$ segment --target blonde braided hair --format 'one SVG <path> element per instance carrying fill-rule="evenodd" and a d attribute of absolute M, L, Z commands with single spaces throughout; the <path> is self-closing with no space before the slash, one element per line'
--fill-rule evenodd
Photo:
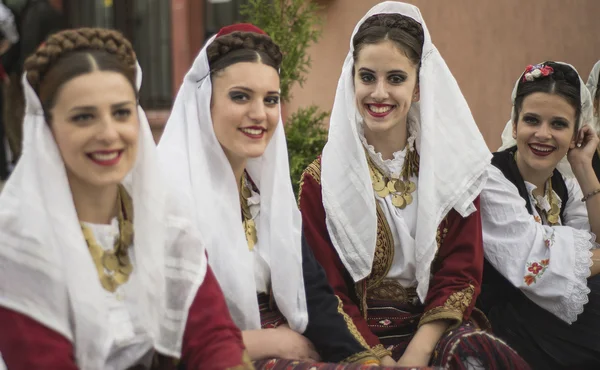
<path fill-rule="evenodd" d="M 105 53 L 116 58 L 116 62 L 120 65 L 122 71 L 132 83 L 135 91 L 135 80 L 137 61 L 135 53 L 131 44 L 119 31 L 100 28 L 80 28 L 61 31 L 50 36 L 38 48 L 33 54 L 26 59 L 24 66 L 28 81 L 44 104 L 44 100 L 53 100 L 52 96 L 44 98 L 43 87 L 45 79 L 62 60 L 69 64 L 65 59 L 77 53 L 89 54 L 88 59 L 93 59 L 99 53 Z M 56 86 L 49 95 L 53 95 L 60 86 Z"/>

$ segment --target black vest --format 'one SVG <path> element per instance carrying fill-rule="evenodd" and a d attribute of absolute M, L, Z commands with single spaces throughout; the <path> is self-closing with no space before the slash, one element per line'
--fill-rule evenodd
<path fill-rule="evenodd" d="M 529 195 L 526 188 L 525 183 L 520 173 L 514 158 L 517 147 L 515 146 L 503 151 L 493 153 L 492 164 L 500 170 L 506 178 L 514 184 L 517 188 L 521 197 L 525 200 L 528 212 L 533 215 L 533 210 Z M 565 220 L 563 216 L 565 207 L 568 201 L 568 190 L 564 180 L 559 171 L 555 168 L 551 180 L 553 189 L 562 201 L 560 215 L 561 221 Z M 598 167 L 600 170 L 600 160 L 598 160 Z M 595 158 L 598 159 L 597 152 Z"/>

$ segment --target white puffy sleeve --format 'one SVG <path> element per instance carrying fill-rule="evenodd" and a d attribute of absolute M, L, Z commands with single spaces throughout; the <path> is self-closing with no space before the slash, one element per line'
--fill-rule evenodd
<path fill-rule="evenodd" d="M 559 226 L 551 227 L 540 224 L 528 213 L 525 202 L 520 196 L 516 187 L 495 167 L 490 165 L 488 169 L 488 180 L 481 194 L 481 204 L 484 250 L 486 259 L 506 278 L 536 304 L 568 323 L 572 323 L 583 310 L 584 304 L 588 302 L 587 278 L 590 274 L 591 258 L 591 250 L 594 246 L 594 236 L 587 230 L 581 230 L 567 226 Z"/>

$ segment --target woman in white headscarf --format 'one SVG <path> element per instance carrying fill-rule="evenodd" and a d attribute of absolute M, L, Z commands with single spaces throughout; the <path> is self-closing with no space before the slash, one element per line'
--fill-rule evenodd
<path fill-rule="evenodd" d="M 592 102 L 591 107 L 593 116 L 591 122 L 587 123 L 600 135 L 600 120 L 599 116 L 600 108 L 600 60 L 593 67 L 588 79 L 586 86 L 591 96 Z M 500 152 L 516 145 L 516 141 L 513 137 L 513 122 L 511 118 L 507 123 L 501 135 L 502 141 L 502 145 L 499 149 Z M 562 175 L 571 178 L 575 176 L 566 157 L 564 157 L 557 166 Z M 599 154 L 596 154 L 593 160 L 593 166 L 598 178 L 600 178 L 600 146 L 599 149 Z"/>
<path fill-rule="evenodd" d="M 301 220 L 290 181 L 287 151 L 279 105 L 279 69 L 282 57 L 279 47 L 261 29 L 249 24 L 238 24 L 222 28 L 199 53 L 178 94 L 159 147 L 160 154 L 171 179 L 195 210 L 196 222 L 207 242 L 209 262 L 225 294 L 231 314 L 243 332 L 244 342 L 253 360 L 276 358 L 312 361 L 322 359 L 329 362 L 379 363 L 379 359 L 369 348 L 352 335 L 352 328 L 338 309 L 339 302 L 329 286 L 321 268 L 302 239 Z"/>
<path fill-rule="evenodd" d="M 26 98 L 24 153 L 0 196 L 0 351 L 9 369 L 149 369 L 156 361 L 167 369 L 175 367 L 174 358 L 188 369 L 252 368 L 245 354 L 241 336 L 227 312 L 224 298 L 207 264 L 204 248 L 185 208 L 163 184 L 155 146 L 145 115 L 137 101 L 142 76 L 131 44 L 119 32 L 103 29 L 75 29 L 54 34 L 26 61 L 23 81 Z"/>
<path fill-rule="evenodd" d="M 511 126 L 515 144 L 508 149 L 494 153 L 487 183 L 481 195 L 482 218 L 485 257 L 484 280 L 479 305 L 489 317 L 495 333 L 516 349 L 533 367 L 541 369 L 568 368 L 600 368 L 600 275 L 600 250 L 596 249 L 596 236 L 600 231 L 600 185 L 592 160 L 597 157 L 598 136 L 590 125 L 592 101 L 588 90 L 575 69 L 566 63 L 548 61 L 540 64 L 528 66 L 516 82 L 512 95 L 513 104 Z M 574 177 L 565 176 L 558 168 L 559 162 L 566 157 Z"/>
<path fill-rule="evenodd" d="M 330 123 L 329 138 L 322 155 L 307 168 L 302 179 L 300 201 L 305 235 L 336 293 L 343 300 L 343 309 L 351 318 L 366 342 L 389 361 L 398 361 L 399 365 L 420 366 L 429 364 L 450 368 L 528 368 L 515 352 L 480 328 L 485 320 L 474 321 L 473 306 L 479 293 L 483 264 L 483 255 L 478 195 L 486 179 L 485 170 L 491 156 L 475 123 L 466 102 L 446 64 L 433 44 L 418 8 L 404 3 L 387 1 L 372 8 L 356 26 L 338 85 Z"/>

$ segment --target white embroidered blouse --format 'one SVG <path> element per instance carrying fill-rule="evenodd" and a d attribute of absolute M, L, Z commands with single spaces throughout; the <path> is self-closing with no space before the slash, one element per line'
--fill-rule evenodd
<path fill-rule="evenodd" d="M 151 366 L 153 354 L 153 343 L 138 321 L 137 308 L 134 302 L 125 298 L 130 294 L 127 283 L 119 286 L 113 294 L 103 289 L 104 296 L 108 303 L 109 311 L 109 320 L 107 324 L 112 332 L 113 341 L 107 362 L 107 369 L 124 369 L 138 365 L 142 365 L 147 368 Z M 84 223 L 92 231 L 97 242 L 104 250 L 113 250 L 114 242 L 119 235 L 118 221 L 115 217 L 109 225 Z M 135 261 L 135 252 L 133 247 L 128 249 L 130 260 Z M 134 269 L 132 274 L 136 274 Z"/>
<path fill-rule="evenodd" d="M 559 221 L 561 226 L 549 227 L 534 207 L 534 214 L 530 215 L 516 187 L 495 167 L 490 165 L 488 169 L 489 178 L 480 196 L 485 257 L 498 271 L 535 303 L 568 323 L 574 322 L 588 300 L 589 289 L 587 283 L 592 263 L 590 250 L 596 247 L 595 236 L 591 233 L 585 205 L 581 200 L 582 196 L 578 183 L 573 179 L 565 179 L 568 191 L 568 201 L 565 207 L 564 220 Z M 526 183 L 532 205 L 538 204 L 544 210 L 550 207 L 547 197 L 537 197 L 533 196 L 534 184 Z M 555 192 L 554 196 L 562 202 Z"/>
<path fill-rule="evenodd" d="M 392 204 L 392 196 L 382 198 L 374 192 L 375 198 L 381 209 L 388 223 L 394 242 L 394 255 L 391 268 L 385 278 L 397 280 L 404 288 L 417 287 L 416 272 L 415 239 L 416 234 L 418 201 L 417 192 L 412 193 L 413 198 L 413 202 L 402 210 Z M 372 145 L 369 145 L 363 135 L 359 133 L 362 143 L 373 162 L 386 176 L 392 176 L 397 178 L 401 172 L 405 160 L 407 148 L 394 153 L 394 159 L 383 160 L 381 153 L 377 153 Z M 415 176 L 411 176 L 410 180 L 417 184 L 419 179 Z"/>

